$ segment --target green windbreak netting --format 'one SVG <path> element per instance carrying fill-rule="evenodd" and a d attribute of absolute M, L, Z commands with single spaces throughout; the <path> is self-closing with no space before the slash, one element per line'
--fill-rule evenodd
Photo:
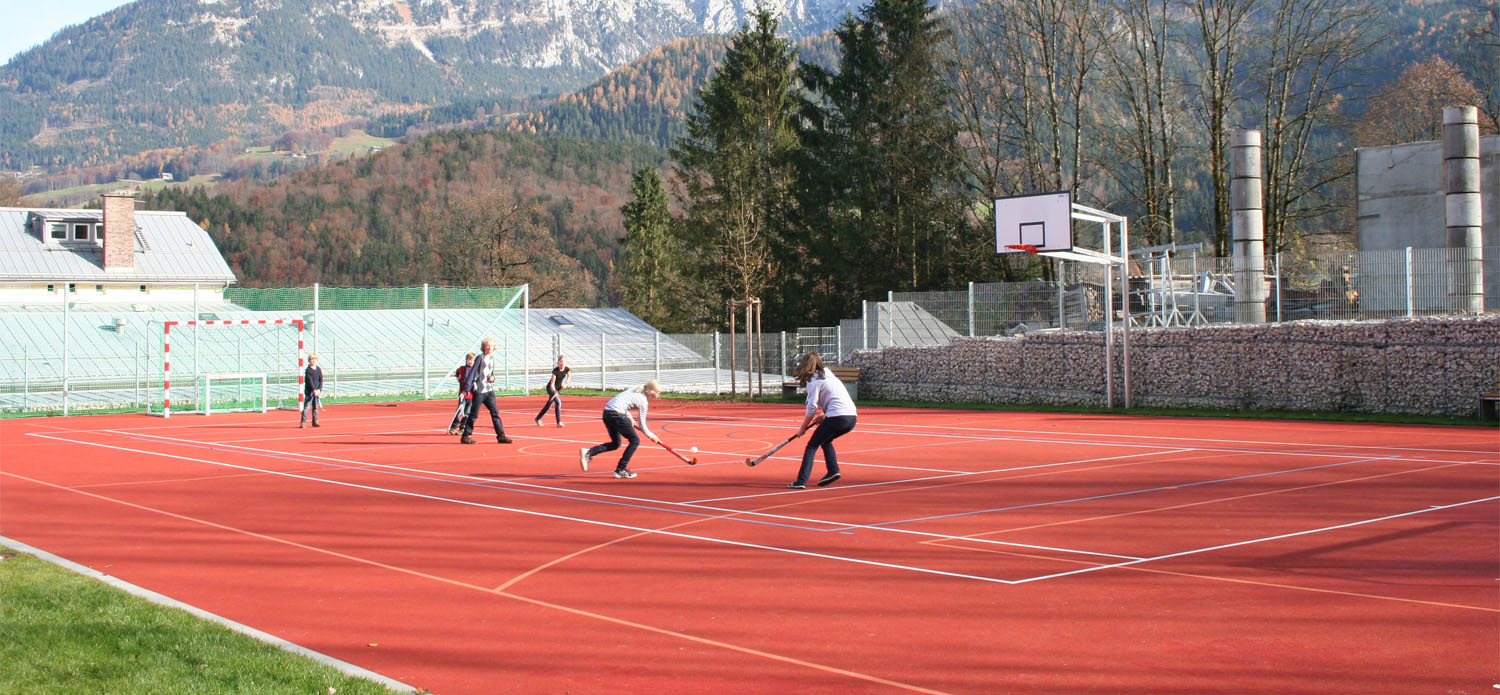
<path fill-rule="evenodd" d="M 322 310 L 420 309 L 424 307 L 424 289 L 426 293 L 426 306 L 430 309 L 467 309 L 518 308 L 523 291 L 522 287 L 491 287 L 469 288 L 446 287 L 352 288 L 322 286 L 295 288 L 228 288 L 224 294 L 226 301 L 256 311 L 307 312 L 315 309 Z"/>

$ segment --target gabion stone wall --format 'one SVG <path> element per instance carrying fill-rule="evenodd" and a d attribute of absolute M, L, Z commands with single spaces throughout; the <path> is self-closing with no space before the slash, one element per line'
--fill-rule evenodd
<path fill-rule="evenodd" d="M 1132 406 L 1464 415 L 1476 413 L 1479 393 L 1495 391 L 1500 374 L 1500 314 L 1364 321 L 1302 321 L 1274 324 L 1235 324 L 1185 328 L 1135 328 L 1130 331 Z M 862 368 L 859 388 L 861 399 L 1103 406 L 1105 393 L 1103 332 L 1036 332 L 1020 337 L 960 338 L 945 346 L 900 348 L 855 352 L 845 364 Z M 1123 404 L 1122 345 L 1116 330 L 1114 405 Z"/>

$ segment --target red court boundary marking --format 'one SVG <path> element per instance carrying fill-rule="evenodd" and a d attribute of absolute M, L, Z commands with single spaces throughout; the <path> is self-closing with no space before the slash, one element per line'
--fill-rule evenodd
<path fill-rule="evenodd" d="M 493 589 L 302 543 L 125 501 L 91 492 L 66 487 L 22 476 L 6 473 L 6 475 L 47 487 L 82 495 L 128 507 L 300 549 L 476 591 L 504 597 L 537 606 L 618 625 L 820 671 L 910 691 L 932 695 L 950 695 L 949 693 L 900 682 L 752 648 L 574 608 L 497 589 Z M 610 543 L 626 540 L 622 537 Z"/>

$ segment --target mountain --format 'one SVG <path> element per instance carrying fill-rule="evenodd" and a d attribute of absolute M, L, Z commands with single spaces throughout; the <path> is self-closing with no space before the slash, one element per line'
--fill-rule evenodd
<path fill-rule="evenodd" d="M 139 0 L 69 28 L 0 67 L 0 169 L 23 170 L 35 165 L 53 169 L 95 166 L 152 149 L 206 145 L 234 136 L 247 140 L 468 101 L 503 101 L 537 95 L 558 95 L 578 87 L 672 39 L 735 31 L 755 5 L 743 0 L 313 0 Z M 783 14 L 783 30 L 793 38 L 824 32 L 857 8 L 858 0 L 769 0 L 769 5 Z"/>

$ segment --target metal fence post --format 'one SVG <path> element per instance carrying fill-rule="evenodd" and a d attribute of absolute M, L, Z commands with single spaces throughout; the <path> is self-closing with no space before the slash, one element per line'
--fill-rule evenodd
<path fill-rule="evenodd" d="M 318 347 L 319 326 L 321 322 L 319 319 L 320 305 L 320 283 L 313 283 L 313 302 L 312 311 L 313 315 L 312 346 L 312 352 L 319 352 Z"/>
<path fill-rule="evenodd" d="M 975 328 L 975 294 L 974 290 L 975 282 L 968 282 L 967 305 L 968 331 L 968 336 L 972 338 L 976 335 Z"/>
<path fill-rule="evenodd" d="M 779 350 L 780 360 L 778 368 L 778 378 L 784 381 L 787 363 L 786 342 L 786 333 L 784 330 L 779 332 Z"/>
<path fill-rule="evenodd" d="M 522 357 L 522 390 L 525 395 L 530 395 L 530 358 L 531 351 L 530 310 L 530 283 L 525 283 L 522 290 L 522 311 L 521 320 L 523 329 L 521 353 Z"/>
<path fill-rule="evenodd" d="M 714 395 L 719 395 L 721 390 L 720 381 L 720 363 L 719 359 L 720 343 L 720 336 L 718 331 L 714 331 L 712 341 L 712 360 L 714 379 Z"/>
<path fill-rule="evenodd" d="M 1407 317 L 1412 317 L 1414 314 L 1414 298 L 1413 261 L 1413 248 L 1409 246 L 1405 248 L 1404 268 Z"/>
<path fill-rule="evenodd" d="M 1282 302 L 1283 296 L 1282 291 L 1283 281 L 1281 259 L 1281 252 L 1276 252 L 1273 257 L 1275 265 L 1276 301 L 1276 322 L 1282 322 Z"/>
<path fill-rule="evenodd" d="M 880 330 L 877 334 L 877 348 L 882 348 L 885 346 L 894 344 L 891 338 L 894 327 L 894 291 L 888 291 L 888 296 L 886 306 L 886 320 L 884 326 L 880 326 Z M 879 325 L 880 313 L 877 306 L 877 325 Z"/>
<path fill-rule="evenodd" d="M 861 347 L 864 349 L 869 349 L 869 333 L 868 300 L 862 300 L 861 333 Z"/>
<path fill-rule="evenodd" d="M 193 340 L 193 386 L 195 398 L 199 401 L 201 408 L 204 404 L 202 396 L 197 392 L 200 387 L 199 335 L 203 332 L 201 324 L 195 326 L 192 332 Z M 195 283 L 193 289 L 193 320 L 196 322 L 201 320 L 199 305 L 199 297 L 200 285 Z"/>
<path fill-rule="evenodd" d="M 1058 320 L 1057 324 L 1060 329 L 1066 327 L 1065 300 L 1065 283 L 1063 275 L 1063 261 L 1055 258 L 1057 281 L 1057 292 Z"/>
<path fill-rule="evenodd" d="M 69 338 L 69 293 L 70 283 L 63 283 L 62 289 L 63 303 L 63 311 L 61 371 L 62 396 L 63 416 L 69 415 L 68 384 L 68 378 L 69 360 L 68 356 Z"/>
<path fill-rule="evenodd" d="M 432 396 L 430 388 L 428 373 L 428 338 L 430 322 L 429 317 L 429 300 L 428 283 L 422 283 L 422 319 L 421 352 L 422 391 L 424 399 Z"/>

